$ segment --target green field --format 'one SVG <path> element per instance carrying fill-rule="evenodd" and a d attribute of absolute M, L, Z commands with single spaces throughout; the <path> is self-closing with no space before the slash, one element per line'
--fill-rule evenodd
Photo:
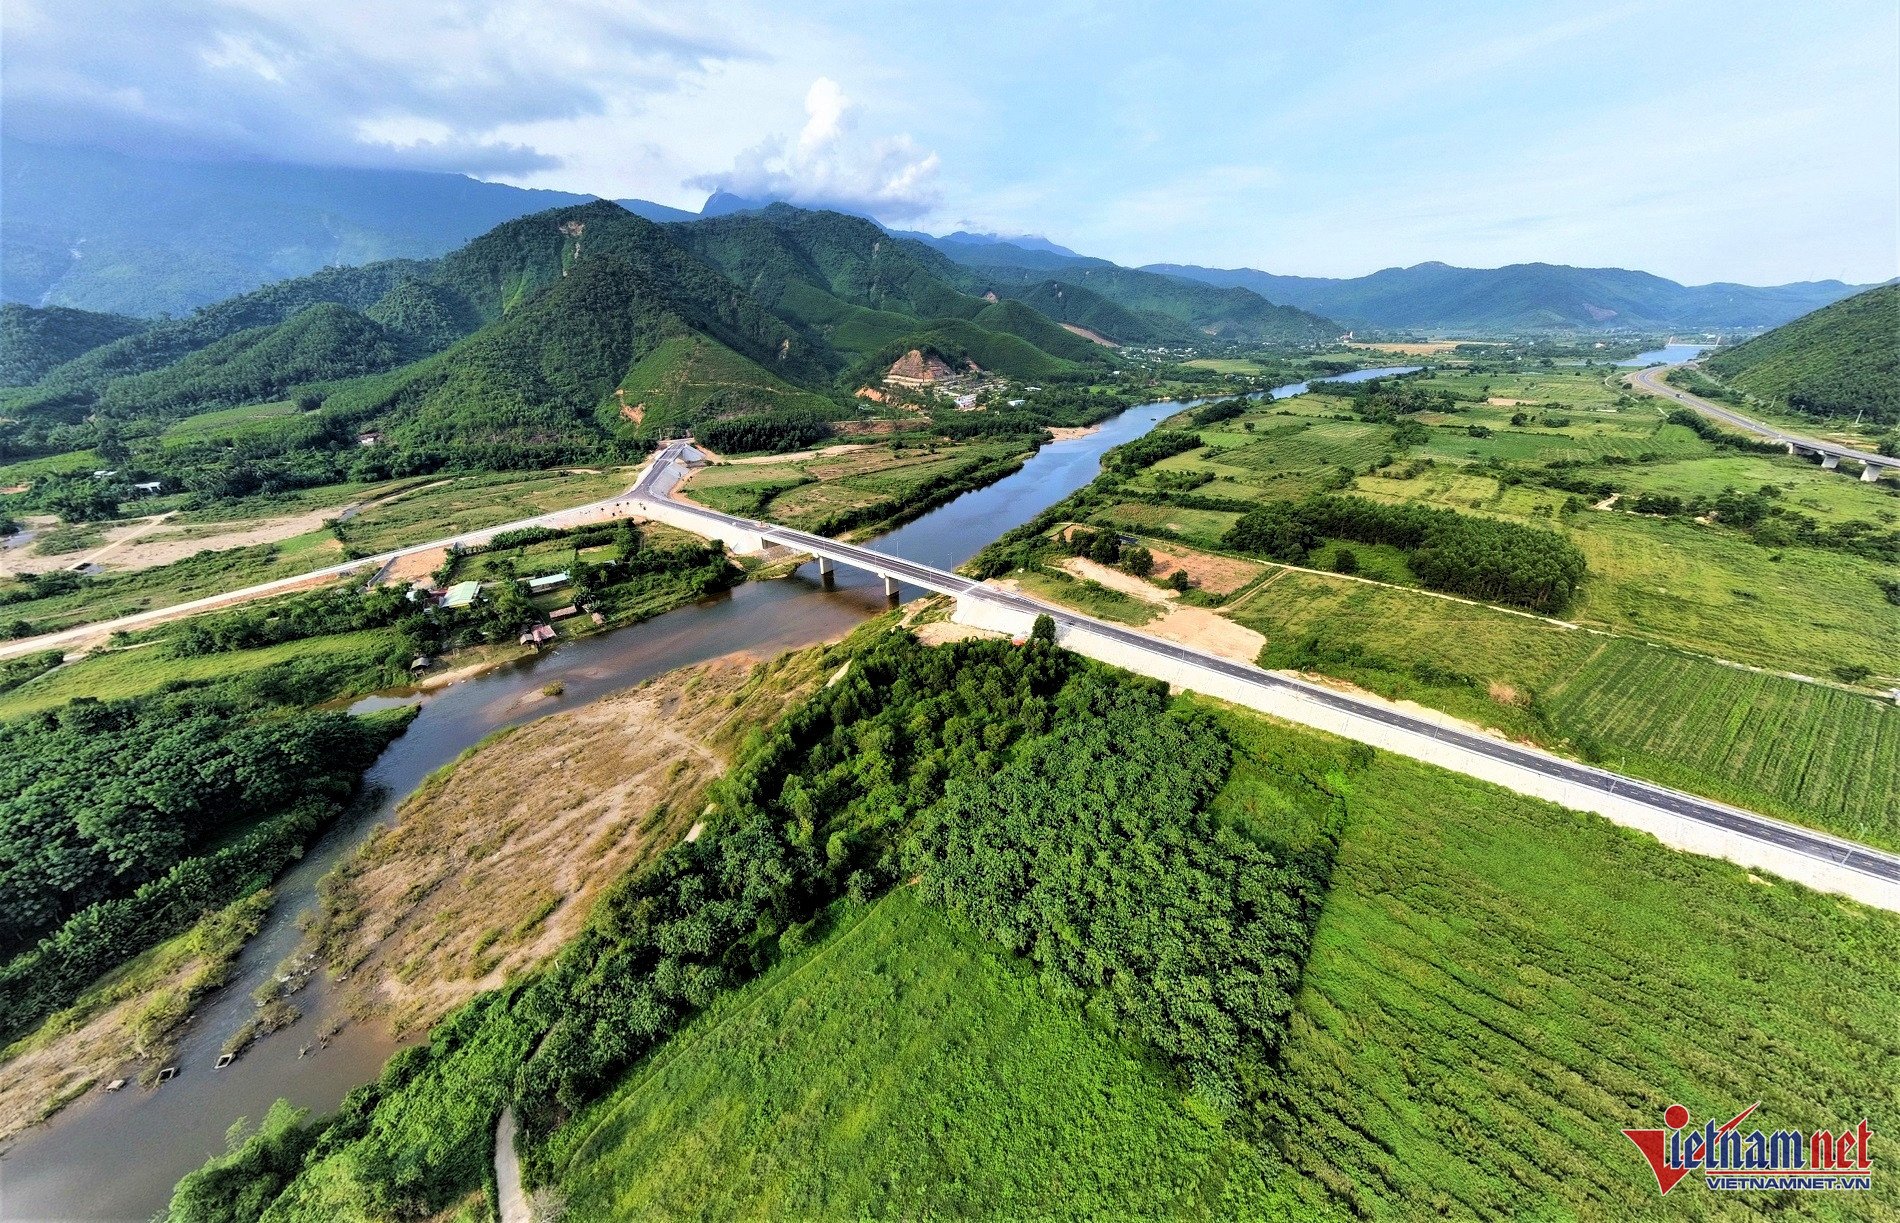
<path fill-rule="evenodd" d="M 853 911 L 818 949 L 735 995 L 669 1042 L 640 1074 L 570 1126 L 552 1153 L 573 1222 L 629 1218 L 1096 1217 L 1258 1217 L 1271 1206 L 1269 1163 L 1141 1056 L 1046 992 L 982 941 L 900 888 L 868 910 Z"/>
<path fill-rule="evenodd" d="M 95 653 L 56 669 L 0 695 L 0 720 L 59 706 L 80 697 L 111 701 L 148 694 L 172 686 L 258 676 L 268 668 L 282 667 L 296 678 L 297 695 L 314 700 L 384 682 L 384 662 L 401 641 L 395 630 L 370 630 L 305 639 L 258 649 L 173 658 L 162 641 Z"/>
<path fill-rule="evenodd" d="M 1660 847 L 1648 837 L 1383 753 L 1350 765 L 1334 740 L 1224 708 L 1218 713 L 1241 750 L 1213 811 L 1286 851 L 1338 838 L 1332 884 L 1271 1086 L 1235 1115 L 1194 1100 L 977 940 L 900 890 L 867 912 L 852 910 L 816 949 L 717 1005 L 555 1138 L 547 1153 L 571 1218 L 932 1217 L 1661 1218 L 1653 1177 L 1619 1129 L 1656 1124 L 1670 1102 L 1722 1120 L 1759 1099 L 1764 1126 L 1841 1127 L 1866 1116 L 1877 1132 L 1900 1123 L 1886 1072 L 1900 1051 L 1900 989 L 1879 954 L 1900 934 L 1900 919 Z M 1876 1195 L 1728 1196 L 1687 1184 L 1668 1199 L 1667 1218 L 1747 1218 L 1772 1207 L 1806 1218 L 1876 1217 L 1897 1207 L 1893 1183 L 1876 1180 Z M 1290 796 L 1299 785 L 1345 796 L 1343 828 Z M 1258 1154 L 1238 1137 L 1263 1135 Z"/>
<path fill-rule="evenodd" d="M 1875 1193 L 1732 1197 L 1686 1183 L 1659 1204 L 1652 1175 L 1619 1129 L 1657 1125 L 1666 1104 L 1683 1102 L 1697 1121 L 1728 1118 L 1759 1099 L 1763 1127 L 1841 1128 L 1867 1116 L 1876 1132 L 1900 1126 L 1891 1070 L 1900 1054 L 1900 989 L 1888 960 L 1900 918 L 1781 883 L 1754 882 L 1740 867 L 1663 849 L 1648 837 L 1384 753 L 1346 784 L 1349 815 L 1273 1095 L 1276 1145 L 1298 1173 L 1364 1218 L 1752 1218 L 1772 1208 L 1800 1218 L 1881 1218 L 1900 1213 L 1900 1185 L 1875 1178 Z M 1248 718 L 1263 742 L 1295 735 Z"/>
<path fill-rule="evenodd" d="M 346 542 L 360 554 L 370 554 L 531 517 L 556 509 L 587 504 L 619 493 L 632 483 L 633 471 L 615 468 L 602 471 L 569 470 L 470 476 L 431 482 L 410 493 L 372 506 L 343 525 Z"/>
<path fill-rule="evenodd" d="M 1561 628 L 1491 608 L 1314 574 L 1287 573 L 1238 602 L 1229 614 L 1268 637 L 1261 665 L 1292 666 L 1338 675 L 1394 698 L 1409 699 L 1646 777 L 1881 845 L 1900 848 L 1900 796 L 1872 779 L 1892 776 L 1900 762 L 1900 709 L 1870 696 L 1737 668 L 1644 643 Z"/>
<path fill-rule="evenodd" d="M 925 501 L 957 488 L 974 487 L 1006 473 L 1024 448 L 1014 442 L 935 445 L 926 447 L 868 446 L 852 451 L 764 463 L 719 464 L 698 471 L 686 487 L 687 496 L 710 507 L 748 517 L 766 516 L 785 525 L 826 533 L 874 526 L 903 516 Z"/>

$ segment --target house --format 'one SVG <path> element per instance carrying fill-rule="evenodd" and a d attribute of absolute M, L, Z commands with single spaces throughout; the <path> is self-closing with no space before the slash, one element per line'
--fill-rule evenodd
<path fill-rule="evenodd" d="M 956 396 L 955 405 L 959 411 L 968 411 L 973 410 L 977 407 L 978 397 L 975 393 Z"/>
<path fill-rule="evenodd" d="M 556 631 L 548 624 L 538 624 L 524 631 L 519 638 L 519 644 L 538 648 L 542 645 L 556 640 Z"/>
<path fill-rule="evenodd" d="M 526 583 L 531 595 L 540 594 L 557 589 L 570 583 L 571 579 L 570 574 L 564 570 L 556 573 L 529 578 Z"/>
<path fill-rule="evenodd" d="M 357 444 L 362 447 L 373 447 L 381 444 L 384 439 L 382 433 L 378 431 L 370 431 L 359 434 L 357 438 Z"/>
<path fill-rule="evenodd" d="M 572 617 L 579 614 L 579 609 L 576 605 L 570 604 L 561 608 L 556 609 L 547 613 L 550 621 L 556 621 Z"/>
<path fill-rule="evenodd" d="M 135 482 L 133 488 L 139 495 L 156 495 L 162 490 L 162 481 Z"/>
<path fill-rule="evenodd" d="M 456 609 L 469 606 L 480 592 L 481 584 L 477 581 L 470 580 L 454 584 L 444 592 L 440 605 L 445 608 Z"/>

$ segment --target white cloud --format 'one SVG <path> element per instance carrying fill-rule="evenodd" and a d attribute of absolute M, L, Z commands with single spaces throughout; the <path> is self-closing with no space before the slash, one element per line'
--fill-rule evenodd
<path fill-rule="evenodd" d="M 921 149 L 908 134 L 863 137 L 858 129 L 861 110 L 834 80 L 823 76 L 814 81 L 804 97 L 805 121 L 796 138 L 770 137 L 740 154 L 729 172 L 694 177 L 691 184 L 753 198 L 773 198 L 807 206 L 838 208 L 891 221 L 911 220 L 932 212 L 942 200 L 938 154 Z"/>

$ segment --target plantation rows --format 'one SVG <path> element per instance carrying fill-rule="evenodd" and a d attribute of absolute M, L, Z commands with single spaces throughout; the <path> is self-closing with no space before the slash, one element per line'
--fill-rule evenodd
<path fill-rule="evenodd" d="M 1864 696 L 1772 675 L 1715 666 L 1630 640 L 1616 640 L 1597 653 L 1576 677 L 1549 693 L 1549 713 L 1573 733 L 1584 732 L 1606 743 L 1641 745 L 1642 754 L 1701 772 L 1803 809 L 1843 834 L 1889 846 L 1900 845 L 1900 801 L 1891 780 L 1900 774 L 1900 716 L 1893 707 Z"/>

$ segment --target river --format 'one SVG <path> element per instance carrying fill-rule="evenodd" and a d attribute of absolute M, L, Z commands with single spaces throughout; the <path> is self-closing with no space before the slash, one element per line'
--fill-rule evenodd
<path fill-rule="evenodd" d="M 1657 364 L 1680 364 L 1694 359 L 1702 353 L 1716 346 L 1707 344 L 1679 343 L 1671 341 L 1659 349 L 1637 354 L 1633 357 L 1616 363 L 1620 367 L 1645 367 Z"/>
<path fill-rule="evenodd" d="M 373 798 L 327 832 L 309 854 L 275 884 L 276 902 L 264 928 L 242 952 L 230 983 L 203 1003 L 177 1048 L 178 1077 L 159 1088 L 91 1092 L 47 1123 L 24 1133 L 0 1159 L 0 1219 L 148 1219 L 165 1206 L 175 1181 L 224 1149 L 224 1133 L 240 1117 L 256 1122 L 279 1096 L 320 1113 L 334 1109 L 351 1088 L 374 1078 L 397 1045 L 374 1023 L 347 1024 L 322 1046 L 317 1037 L 341 1020 L 338 995 L 321 972 L 291 1000 L 304 1013 L 300 1023 L 254 1044 L 227 1069 L 213 1070 L 223 1044 L 254 1011 L 251 994 L 295 948 L 319 878 L 356 848 L 426 777 L 493 731 L 599 698 L 677 668 L 742 650 L 764 657 L 839 637 L 888 606 L 876 578 L 841 566 L 826 584 L 807 565 L 785 579 L 752 583 L 649 621 L 571 643 L 432 692 L 368 697 L 355 710 L 417 702 L 420 713 L 365 775 Z M 1092 481 L 1105 451 L 1148 432 L 1186 404 L 1170 401 L 1129 408 L 1088 435 L 1048 443 L 1007 478 L 970 492 L 871 542 L 891 555 L 954 569 L 1000 535 Z M 1343 374 L 1339 381 L 1358 381 L 1417 368 L 1396 367 Z M 1268 391 L 1274 399 L 1303 393 L 1308 383 Z M 557 702 L 539 690 L 557 679 L 566 689 Z M 924 593 L 906 586 L 904 600 Z"/>

